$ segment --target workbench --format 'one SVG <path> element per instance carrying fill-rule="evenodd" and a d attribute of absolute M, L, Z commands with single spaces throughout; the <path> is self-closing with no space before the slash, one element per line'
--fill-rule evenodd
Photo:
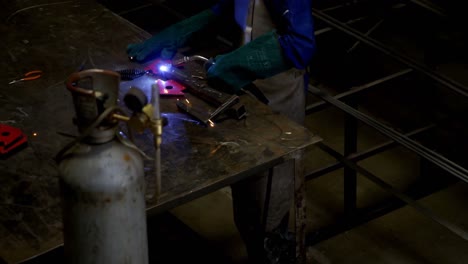
<path fill-rule="evenodd" d="M 62 224 L 57 167 L 53 157 L 73 139 L 63 135 L 77 135 L 77 130 L 72 121 L 74 114 L 71 95 L 64 85 L 64 81 L 71 73 L 81 69 L 97 68 L 111 70 L 134 68 L 138 65 L 129 61 L 125 50 L 127 44 L 142 41 L 150 36 L 146 32 L 92 1 L 68 1 L 51 4 L 46 1 L 35 1 L 35 6 L 29 6 L 27 1 L 16 1 L 17 12 L 11 13 L 0 25 L 2 38 L 0 82 L 0 123 L 20 128 L 28 137 L 28 146 L 8 158 L 0 159 L 0 262 L 15 263 L 34 257 L 62 245 Z M 302 155 L 305 148 L 322 139 L 281 115 L 272 112 L 268 107 L 246 95 L 240 97 L 249 115 L 241 120 L 227 119 L 213 127 L 203 127 L 183 112 L 178 111 L 173 99 L 161 98 L 161 113 L 169 121 L 163 128 L 161 151 L 162 193 L 158 202 L 147 201 L 148 213 L 160 213 L 239 181 L 289 159 L 294 159 L 296 166 L 296 229 L 301 250 L 305 225 L 305 204 Z M 132 84 L 149 93 L 150 76 L 141 77 L 135 82 L 121 82 L 121 97 Z M 16 79 L 31 70 L 43 70 L 42 78 L 8 85 L 10 81 Z M 142 145 L 137 143 L 140 148 L 151 155 L 153 137 L 148 134 L 138 136 L 139 140 L 146 138 L 148 142 Z M 153 179 L 151 162 L 146 164 L 148 186 Z"/>

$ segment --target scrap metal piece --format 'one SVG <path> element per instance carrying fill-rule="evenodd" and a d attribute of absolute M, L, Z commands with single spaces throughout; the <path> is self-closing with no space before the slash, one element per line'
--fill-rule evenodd
<path fill-rule="evenodd" d="M 27 137 L 20 129 L 2 124 L 0 124 L 0 157 L 3 157 L 12 153 L 27 145 Z"/>

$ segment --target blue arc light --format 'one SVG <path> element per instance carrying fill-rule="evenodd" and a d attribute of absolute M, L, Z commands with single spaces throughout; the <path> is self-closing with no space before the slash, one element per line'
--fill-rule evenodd
<path fill-rule="evenodd" d="M 159 68 L 158 68 L 160 72 L 168 72 L 170 68 L 170 66 L 166 65 L 160 65 Z"/>

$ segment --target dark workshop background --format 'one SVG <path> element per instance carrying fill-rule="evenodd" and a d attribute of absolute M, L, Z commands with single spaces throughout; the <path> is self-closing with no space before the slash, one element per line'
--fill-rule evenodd
<path fill-rule="evenodd" d="M 306 127 L 324 138 L 323 147 L 307 149 L 307 174 L 309 233 L 308 238 L 310 263 L 468 263 L 467 237 L 462 229 L 468 229 L 468 189 L 466 185 L 467 151 L 468 38 L 466 12 L 461 1 L 449 0 L 352 0 L 313 0 L 318 50 L 310 69 L 310 80 Z M 154 263 L 180 263 L 184 262 L 219 263 L 245 263 L 245 249 L 232 221 L 230 193 L 226 188 L 173 210 L 169 213 L 149 218 L 150 260 Z M 100 0 L 99 2 L 112 11 L 152 34 L 208 7 L 216 1 L 170 0 L 166 1 L 136 0 L 130 1 Z M 226 29 L 217 35 L 208 30 L 196 37 L 198 48 L 210 47 L 217 52 L 229 51 L 234 39 Z M 0 16 L 5 17 L 15 11 L 15 1 L 3 1 Z M 59 249 L 48 255 L 28 263 L 47 263 L 61 258 Z M 395 194 L 404 200 L 409 198 L 417 201 L 416 209 L 395 198 Z M 312 92 L 318 88 L 331 95 L 330 101 Z M 422 157 L 420 145 L 426 150 L 437 155 Z M 348 108 L 357 109 L 362 115 L 357 119 Z M 348 158 L 347 167 L 336 160 L 344 157 Z M 344 108 L 336 101 L 347 103 Z M 419 206 L 430 209 L 429 214 Z"/>

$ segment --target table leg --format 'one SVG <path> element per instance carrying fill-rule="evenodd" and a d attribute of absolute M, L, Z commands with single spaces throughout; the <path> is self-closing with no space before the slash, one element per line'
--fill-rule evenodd
<path fill-rule="evenodd" d="M 302 150 L 295 151 L 292 158 L 294 159 L 295 166 L 294 185 L 294 193 L 295 215 L 295 231 L 296 239 L 295 237 L 296 247 L 296 263 L 301 264 L 306 264 L 306 259 L 305 240 L 307 219 L 306 218 L 306 192 L 304 176 L 304 161 L 303 163 L 304 150 L 300 149 Z"/>

